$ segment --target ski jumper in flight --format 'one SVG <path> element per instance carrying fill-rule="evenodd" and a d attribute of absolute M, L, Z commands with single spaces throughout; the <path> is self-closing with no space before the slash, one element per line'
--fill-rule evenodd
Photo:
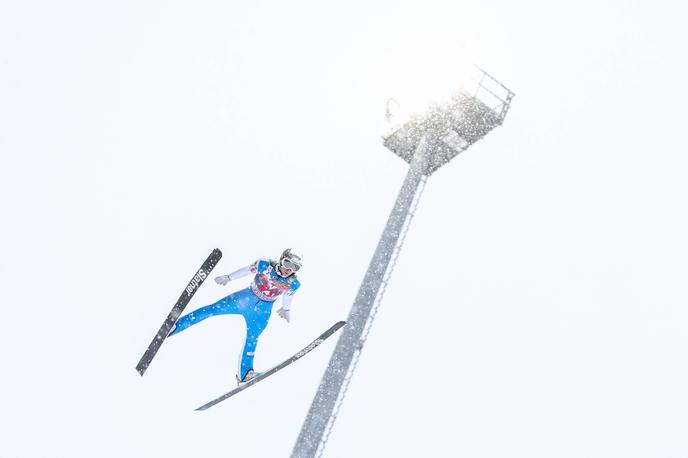
<path fill-rule="evenodd" d="M 212 316 L 224 314 L 243 315 L 246 325 L 246 338 L 243 346 L 236 378 L 238 383 L 244 383 L 258 375 L 253 368 L 254 356 L 259 337 L 266 327 L 269 320 L 274 302 L 282 295 L 282 307 L 277 310 L 278 315 L 289 322 L 292 297 L 301 285 L 295 273 L 302 265 L 302 257 L 286 249 L 278 261 L 261 259 L 232 273 L 216 277 L 215 281 L 222 286 L 231 281 L 253 274 L 255 275 L 249 287 L 235 292 L 213 304 L 198 309 L 179 318 L 169 335 L 174 335 Z"/>

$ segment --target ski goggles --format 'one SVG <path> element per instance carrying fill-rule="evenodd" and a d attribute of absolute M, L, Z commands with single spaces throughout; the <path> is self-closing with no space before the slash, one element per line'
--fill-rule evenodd
<path fill-rule="evenodd" d="M 300 264 L 296 263 L 291 260 L 287 259 L 283 259 L 280 263 L 283 267 L 289 269 L 294 272 L 298 271 L 301 266 Z"/>

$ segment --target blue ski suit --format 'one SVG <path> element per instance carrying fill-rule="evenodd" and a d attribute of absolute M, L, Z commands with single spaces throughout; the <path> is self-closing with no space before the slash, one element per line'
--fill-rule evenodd
<path fill-rule="evenodd" d="M 258 339 L 260 335 L 266 327 L 270 317 L 273 304 L 280 295 L 284 294 L 283 309 L 288 310 L 291 303 L 291 298 L 300 285 L 295 273 L 286 278 L 277 274 L 277 262 L 266 259 L 260 259 L 252 264 L 229 275 L 229 279 L 233 280 L 253 273 L 255 275 L 250 286 L 225 297 L 213 304 L 207 305 L 179 318 L 173 331 L 170 336 L 175 335 L 191 326 L 212 316 L 224 314 L 237 314 L 243 316 L 246 324 L 246 336 L 239 363 L 238 376 L 242 381 L 249 370 L 253 370 L 253 362 Z"/>

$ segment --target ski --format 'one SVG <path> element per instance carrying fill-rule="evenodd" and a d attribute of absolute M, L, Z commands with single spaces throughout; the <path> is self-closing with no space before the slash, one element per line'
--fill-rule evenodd
<path fill-rule="evenodd" d="M 194 275 L 179 298 L 138 363 L 136 369 L 142 377 L 155 355 L 175 324 L 192 297 L 215 266 L 222 257 L 222 252 L 218 249 L 214 249 L 199 269 Z"/>
<path fill-rule="evenodd" d="M 346 321 L 339 321 L 322 334 L 303 349 L 281 363 L 265 372 L 264 372 L 242 385 L 196 409 L 198 411 L 203 411 L 227 399 L 272 375 L 287 366 L 293 363 L 308 353 L 346 324 Z"/>

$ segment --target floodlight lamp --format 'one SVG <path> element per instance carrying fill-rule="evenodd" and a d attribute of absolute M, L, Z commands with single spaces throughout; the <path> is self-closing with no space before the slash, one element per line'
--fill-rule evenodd
<path fill-rule="evenodd" d="M 474 67 L 470 77 L 464 79 L 456 90 L 441 100 L 437 99 L 425 106 L 423 111 L 413 111 L 404 108 L 404 100 L 392 104 L 388 100 L 386 117 L 388 121 L 387 129 L 383 136 L 384 145 L 406 161 L 410 163 L 421 138 L 426 138 L 433 152 L 425 174 L 431 174 L 503 122 L 513 97 L 515 94 L 479 67 Z"/>

